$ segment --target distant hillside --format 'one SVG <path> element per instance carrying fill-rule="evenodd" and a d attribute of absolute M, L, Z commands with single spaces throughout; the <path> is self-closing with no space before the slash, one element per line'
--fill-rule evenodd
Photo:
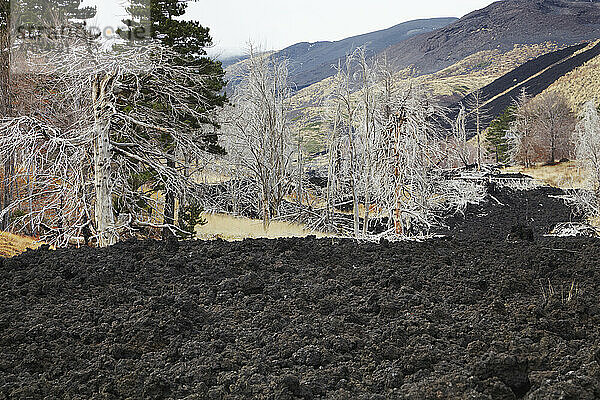
<path fill-rule="evenodd" d="M 249 55 L 239 55 L 235 56 L 231 56 L 218 59 L 221 63 L 223 68 L 225 69 L 235 64 L 243 61 L 247 59 L 248 59 Z"/>
<path fill-rule="evenodd" d="M 564 76 L 581 67 L 600 56 L 600 42 L 575 45 L 550 53 L 541 56 L 524 64 L 481 88 L 481 95 L 486 102 L 483 107 L 486 111 L 487 116 L 482 122 L 484 130 L 492 119 L 500 115 L 506 108 L 510 106 L 523 90 L 530 96 L 536 96 L 552 86 Z M 475 128 L 473 119 L 467 121 L 467 130 L 473 134 Z M 462 100 L 462 104 L 468 104 L 473 95 L 469 94 Z M 457 106 L 453 107 L 454 115 L 450 115 L 451 119 L 456 115 Z M 570 92 L 580 92 L 572 86 Z M 561 88 L 565 87 L 564 83 Z"/>
<path fill-rule="evenodd" d="M 472 12 L 454 23 L 432 32 L 419 35 L 393 46 L 386 50 L 389 59 L 393 61 L 399 70 L 412 65 L 422 74 L 433 73 L 454 64 L 470 55 L 481 51 L 492 50 L 509 51 L 517 44 L 529 44 L 553 42 L 560 46 L 574 44 L 584 40 L 593 40 L 600 37 L 600 0 L 573 1 L 559 0 L 505 0 L 494 3 L 483 9 Z"/>
<path fill-rule="evenodd" d="M 389 47 L 397 44 L 414 36 L 441 28 L 457 20 L 456 18 L 433 18 L 406 22 L 387 29 L 352 37 L 331 43 L 326 41 L 313 43 L 304 42 L 296 44 L 275 53 L 275 57 L 283 57 L 290 60 L 290 80 L 296 85 L 297 89 L 301 89 L 335 74 L 332 66 L 337 64 L 339 60 L 344 58 L 350 52 L 357 47 L 366 45 L 369 52 L 374 55 Z"/>
<path fill-rule="evenodd" d="M 570 104 L 573 111 L 577 113 L 581 111 L 582 105 L 589 100 L 595 100 L 600 106 L 600 54 L 594 58 L 588 61 L 579 67 L 564 75 L 546 89 L 545 91 L 552 92 L 557 92 L 564 96 Z"/>
<path fill-rule="evenodd" d="M 525 63 L 544 54 L 550 53 L 559 49 L 555 44 L 549 43 L 532 45 L 515 45 L 511 51 L 503 52 L 496 50 L 482 51 L 472 55 L 445 69 L 432 74 L 417 76 L 417 81 L 429 87 L 443 106 L 451 106 L 463 98 L 469 93 L 487 85 Z M 332 92 L 332 76 L 296 92 L 292 99 L 292 105 L 295 111 L 294 115 L 303 127 L 304 136 L 307 154 L 313 155 L 322 151 L 324 147 L 324 141 L 327 136 L 328 125 L 320 122 L 325 111 L 324 105 L 325 100 Z M 409 71 L 398 71 L 394 77 L 398 80 L 405 79 Z"/>
<path fill-rule="evenodd" d="M 229 95 L 232 95 L 234 89 L 239 83 L 242 75 L 243 75 L 246 68 L 249 60 L 249 56 L 239 56 L 237 61 L 230 64 L 226 67 L 224 65 L 224 68 L 226 75 L 227 84 L 225 90 Z M 257 52 L 256 55 L 258 57 L 268 57 L 274 54 L 274 51 Z M 231 58 L 228 62 L 232 62 Z"/>
<path fill-rule="evenodd" d="M 575 109 L 585 100 L 595 97 L 600 101 L 600 71 L 600 48 L 595 42 L 600 36 L 600 0 L 586 1 L 544 0 L 505 0 L 493 4 L 485 9 L 473 12 L 459 20 L 435 31 L 418 35 L 383 49 L 396 67 L 396 80 L 406 79 L 409 66 L 416 66 L 419 70 L 417 81 L 429 86 L 442 105 L 451 107 L 474 90 L 484 87 L 492 116 L 496 116 L 504 110 L 523 87 L 534 96 L 546 90 L 558 90 L 567 95 Z M 285 50 L 296 66 L 291 80 L 297 82 L 318 81 L 307 87 L 300 85 L 292 100 L 294 114 L 304 134 L 304 147 L 309 156 L 319 157 L 323 149 L 328 127 L 322 120 L 325 101 L 332 89 L 331 84 L 333 71 L 329 66 L 337 61 L 328 62 L 328 77 L 320 80 L 318 75 L 302 80 L 302 73 L 310 74 L 313 59 L 303 63 L 301 68 L 296 67 L 309 51 L 319 55 L 321 43 L 311 45 L 299 44 Z M 351 38 L 339 42 L 322 44 L 332 46 L 357 38 Z M 348 49 L 365 42 L 357 40 Z M 340 52 L 336 57 L 344 58 L 346 51 Z"/>

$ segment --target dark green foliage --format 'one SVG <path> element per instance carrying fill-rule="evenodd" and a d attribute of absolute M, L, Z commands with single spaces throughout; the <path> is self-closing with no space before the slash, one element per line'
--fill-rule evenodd
<path fill-rule="evenodd" d="M 124 113 L 135 112 L 136 107 L 148 109 L 158 113 L 163 121 L 167 121 L 181 132 L 185 130 L 198 146 L 211 153 L 224 154 L 224 149 L 218 145 L 218 124 L 213 111 L 225 105 L 226 99 L 223 90 L 225 85 L 224 74 L 221 63 L 208 58 L 205 48 L 213 43 L 208 28 L 201 26 L 197 21 L 188 21 L 178 18 L 185 14 L 188 0 L 132 0 L 127 10 L 132 18 L 124 21 L 128 28 L 119 32 L 121 36 L 131 41 L 144 40 L 157 41 L 175 52 L 168 61 L 174 66 L 182 66 L 193 71 L 193 75 L 205 77 L 201 82 L 184 75 L 172 75 L 167 78 L 177 87 L 185 87 L 190 95 L 174 107 L 172 102 L 165 90 L 150 77 L 143 77 L 140 86 L 138 81 L 133 85 L 123 84 L 118 105 Z M 154 132 L 146 128 L 141 128 L 140 136 L 147 136 L 159 141 L 167 154 L 166 166 L 171 169 L 176 169 L 174 141 L 170 134 Z M 188 206 L 180 215 L 188 220 L 179 222 L 187 226 L 187 231 L 193 232 L 195 222 L 200 222 L 200 207 Z M 175 194 L 164 189 L 165 201 L 164 224 L 174 224 Z M 129 100 L 134 92 L 136 99 L 135 104 Z"/>
<path fill-rule="evenodd" d="M 93 18 L 96 14 L 96 7 L 81 7 L 82 0 L 19 0 L 14 2 L 14 17 L 18 19 L 15 23 L 19 26 L 23 25 L 44 26 L 50 24 L 54 24 L 58 21 L 62 22 L 73 22 L 73 20 L 83 20 Z"/>
<path fill-rule="evenodd" d="M 134 205 L 137 209 L 141 210 L 149 215 L 152 213 L 152 207 L 147 199 L 152 196 L 153 193 L 164 190 L 164 185 L 163 185 L 155 180 L 156 173 L 152 170 L 148 169 L 140 173 L 132 173 L 128 178 L 128 184 L 133 194 L 131 198 L 119 197 L 113 197 L 113 208 L 116 214 L 124 214 L 133 212 L 129 209 L 129 205 Z"/>
<path fill-rule="evenodd" d="M 515 113 L 516 109 L 515 106 L 510 106 L 497 118 L 491 122 L 488 132 L 487 139 L 490 145 L 492 152 L 495 153 L 497 162 L 505 163 L 508 162 L 508 145 L 505 137 L 511 123 L 516 120 Z"/>
<path fill-rule="evenodd" d="M 129 28 L 125 31 L 120 31 L 121 36 L 131 39 L 140 36 L 132 34 L 136 29 L 140 32 L 149 30 L 146 36 L 158 41 L 174 50 L 179 55 L 171 61 L 174 65 L 182 65 L 196 69 L 197 73 L 207 77 L 202 86 L 195 87 L 205 100 L 201 105 L 195 98 L 190 100 L 188 106 L 207 117 L 201 120 L 195 116 L 178 112 L 176 118 L 190 129 L 199 131 L 206 150 L 212 153 L 223 153 L 224 151 L 218 144 L 218 137 L 213 129 L 205 132 L 207 124 L 218 128 L 216 120 L 210 116 L 212 111 L 225 104 L 226 98 L 223 92 L 224 82 L 224 72 L 220 62 L 209 59 L 204 49 L 213 43 L 208 28 L 202 26 L 196 21 L 186 21 L 177 19 L 185 14 L 188 0 L 150 0 L 148 8 L 148 2 L 140 0 L 132 0 L 127 10 L 131 14 L 131 19 L 123 21 Z M 153 88 L 150 81 L 147 89 L 149 97 L 154 98 L 154 110 L 164 110 L 165 118 L 172 118 L 173 114 L 165 102 L 155 96 L 157 88 Z M 180 78 L 174 83 L 188 87 L 196 84 Z M 165 138 L 168 146 L 169 138 Z"/>
<path fill-rule="evenodd" d="M 186 205 L 180 206 L 179 211 L 179 225 L 180 229 L 188 233 L 187 235 L 179 234 L 185 239 L 193 238 L 195 235 L 195 227 L 199 225 L 203 225 L 208 222 L 202 218 L 203 207 L 196 203 L 191 203 Z"/>
<path fill-rule="evenodd" d="M 28 214 L 24 211 L 20 209 L 15 209 L 15 210 L 11 212 L 11 214 L 9 218 L 9 223 L 11 223 L 19 219 L 20 218 L 22 218 Z"/>

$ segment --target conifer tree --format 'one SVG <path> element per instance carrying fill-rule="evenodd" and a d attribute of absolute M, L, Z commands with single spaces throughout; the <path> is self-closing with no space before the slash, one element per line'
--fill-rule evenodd
<path fill-rule="evenodd" d="M 18 26 L 31 26 L 35 28 L 45 27 L 49 25 L 54 26 L 58 24 L 78 22 L 81 23 L 83 20 L 93 18 L 96 14 L 96 7 L 88 6 L 81 6 L 82 0 L 19 0 L 14 2 L 12 9 L 15 21 L 13 22 Z"/>
<path fill-rule="evenodd" d="M 197 85 L 195 89 L 200 93 L 205 101 L 200 105 L 195 98 L 190 98 L 189 107 L 197 112 L 193 115 L 180 109 L 173 112 L 168 103 L 154 94 L 161 89 L 148 85 L 148 101 L 154 102 L 156 107 L 164 110 L 165 118 L 179 118 L 190 130 L 197 131 L 206 151 L 210 153 L 224 154 L 224 150 L 219 146 L 217 132 L 218 124 L 215 117 L 211 119 L 212 111 L 224 105 L 226 100 L 223 90 L 225 84 L 223 71 L 221 63 L 208 57 L 205 48 L 213 44 L 208 29 L 198 22 L 179 19 L 186 13 L 188 0 L 150 0 L 149 2 L 141 0 L 132 0 L 127 10 L 132 18 L 123 21 L 128 28 L 120 32 L 121 36 L 135 39 L 138 35 L 131 34 L 137 29 L 148 29 L 147 37 L 171 48 L 178 55 L 170 61 L 175 65 L 183 65 L 194 68 L 197 73 L 207 77 L 201 86 L 182 77 L 178 84 L 189 88 L 192 85 Z M 166 192 L 165 197 L 165 224 L 174 224 L 175 199 L 172 193 Z M 170 137 L 165 135 L 165 145 L 175 157 L 176 150 Z M 172 159 L 167 161 L 168 167 L 174 167 L 176 162 Z M 182 215 L 195 213 L 187 209 Z M 196 115 L 203 115 L 207 117 L 201 120 Z"/>
<path fill-rule="evenodd" d="M 511 105 L 498 117 L 492 121 L 489 128 L 487 138 L 493 153 L 495 153 L 496 158 L 496 162 L 505 163 L 509 161 L 508 146 L 508 142 L 506 136 L 511 123 L 516 120 L 515 112 L 516 106 Z"/>

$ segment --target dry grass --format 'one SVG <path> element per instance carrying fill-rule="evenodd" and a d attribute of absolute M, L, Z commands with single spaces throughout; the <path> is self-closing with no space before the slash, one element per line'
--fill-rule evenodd
<path fill-rule="evenodd" d="M 15 256 L 24 252 L 28 249 L 36 249 L 42 245 L 42 243 L 36 242 L 35 238 L 20 236 L 5 232 L 0 232 L 0 257 L 10 257 Z"/>
<path fill-rule="evenodd" d="M 326 234 L 310 231 L 300 224 L 295 224 L 279 221 L 273 221 L 266 232 L 263 228 L 262 221 L 252 219 L 235 217 L 230 215 L 220 214 L 205 214 L 204 217 L 208 222 L 207 224 L 196 228 L 198 238 L 206 240 L 212 240 L 218 238 L 230 241 L 241 240 L 248 238 L 265 238 L 272 239 L 288 237 L 305 237 L 309 235 L 315 235 L 320 238 L 328 236 Z M 37 242 L 35 238 L 21 236 L 4 232 L 0 232 L 0 257 L 12 257 L 22 253 L 29 249 L 38 249 L 43 243 Z"/>
<path fill-rule="evenodd" d="M 481 51 L 469 56 L 453 65 L 433 74 L 420 77 L 424 84 L 428 84 L 436 95 L 458 95 L 463 96 L 488 84 L 496 79 L 528 61 L 546 53 L 557 50 L 558 46 L 552 43 L 544 43 L 533 45 L 515 45 L 511 51 L 505 52 L 496 49 Z"/>
<path fill-rule="evenodd" d="M 196 228 L 198 238 L 208 240 L 219 238 L 230 241 L 241 240 L 248 238 L 267 238 L 272 239 L 288 237 L 305 237 L 309 235 L 315 235 L 318 237 L 326 237 L 327 235 L 321 233 L 308 231 L 304 226 L 280 221 L 273 221 L 265 232 L 263 225 L 262 220 L 258 220 L 233 216 L 224 214 L 207 214 L 203 216 L 208 223 Z"/>
<path fill-rule="evenodd" d="M 593 99 L 600 103 L 600 56 L 597 56 L 581 66 L 563 76 L 546 89 L 547 92 L 553 92 L 561 94 L 566 98 L 574 112 L 579 112 L 582 105 L 587 101 Z M 599 42 L 591 43 L 585 50 Z"/>
<path fill-rule="evenodd" d="M 573 160 L 555 165 L 542 165 L 529 168 L 520 167 L 518 166 L 506 168 L 503 172 L 516 173 L 520 173 L 531 176 L 535 179 L 551 186 L 563 189 L 573 189 L 582 187 L 584 180 L 583 172 Z"/>
<path fill-rule="evenodd" d="M 560 300 L 560 304 L 567 305 L 573 302 L 576 302 L 577 298 L 581 295 L 581 291 L 578 283 L 574 280 L 566 287 L 563 285 L 561 285 L 560 292 L 559 294 L 555 289 L 548 278 L 548 283 L 547 288 L 542 285 L 542 295 L 545 305 L 549 305 L 552 300 L 555 299 Z M 554 249 L 547 249 L 550 250 L 556 250 Z"/>

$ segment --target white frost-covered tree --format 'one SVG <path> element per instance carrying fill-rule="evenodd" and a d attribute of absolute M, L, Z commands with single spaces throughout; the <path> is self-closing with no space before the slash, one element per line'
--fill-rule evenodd
<path fill-rule="evenodd" d="M 231 98 L 232 105 L 223 114 L 223 141 L 228 154 L 222 162 L 228 163 L 233 182 L 250 181 L 243 187 L 251 202 L 257 205 L 256 211 L 262 219 L 266 229 L 272 220 L 280 215 L 284 198 L 289 195 L 292 187 L 293 162 L 296 154 L 293 144 L 293 134 L 290 113 L 290 92 L 287 61 L 276 59 L 254 51 L 251 46 L 250 56 L 236 80 L 240 81 Z M 232 196 L 238 196 L 238 188 L 233 188 Z"/>
<path fill-rule="evenodd" d="M 471 119 L 475 121 L 475 131 L 473 132 L 476 138 L 476 161 L 478 170 L 480 170 L 484 159 L 484 150 L 482 144 L 482 123 L 488 116 L 488 110 L 486 106 L 487 101 L 482 90 L 476 90 L 469 96 L 467 104 L 469 110 L 468 115 Z"/>
<path fill-rule="evenodd" d="M 447 142 L 447 150 L 448 158 L 447 167 L 469 167 L 476 162 L 476 155 L 474 155 L 473 146 L 469 145 L 466 127 L 466 119 L 467 115 L 466 108 L 461 103 L 456 119 L 452 123 L 452 133 Z"/>
<path fill-rule="evenodd" d="M 1 178 L 18 189 L 18 195 L 1 213 L 12 213 L 10 230 L 38 235 L 42 239 L 58 246 L 89 240 L 103 246 L 113 244 L 119 239 L 153 229 L 167 228 L 174 232 L 181 232 L 178 226 L 164 223 L 164 192 L 174 193 L 181 201 L 193 201 L 197 196 L 197 186 L 193 181 L 193 166 L 185 161 L 202 158 L 204 130 L 191 130 L 179 125 L 177 114 L 187 115 L 199 113 L 187 106 L 191 97 L 200 103 L 204 101 L 198 92 L 177 84 L 182 78 L 202 84 L 207 79 L 192 68 L 169 64 L 170 50 L 155 44 L 126 47 L 117 51 L 104 51 L 98 42 L 85 37 L 70 40 L 69 46 L 55 51 L 41 52 L 28 60 L 28 67 L 22 74 L 31 76 L 40 83 L 39 94 L 29 108 L 35 111 L 0 120 L 0 159 L 11 155 L 15 160 L 15 174 Z M 166 119 L 156 105 L 162 101 L 169 104 L 174 118 Z M 174 150 L 165 148 L 165 135 L 169 136 Z M 204 120 L 206 115 L 195 115 Z"/>
<path fill-rule="evenodd" d="M 582 110 L 579 123 L 577 125 L 574 136 L 574 142 L 577 161 L 583 169 L 585 178 L 582 190 L 573 191 L 575 204 L 587 217 L 594 218 L 600 217 L 600 116 L 595 102 L 592 100 L 585 103 Z"/>
<path fill-rule="evenodd" d="M 411 79 L 407 79 L 391 87 L 391 93 L 387 87 L 381 94 L 380 113 L 380 154 L 377 158 L 380 162 L 377 171 L 377 203 L 383 213 L 389 215 L 390 227 L 396 236 L 407 236 L 427 233 L 436 220 L 436 212 L 441 204 L 436 200 L 443 197 L 445 188 L 440 185 L 439 166 L 442 160 L 442 140 L 441 133 L 434 122 L 440 111 L 436 106 L 427 88 Z"/>
<path fill-rule="evenodd" d="M 426 88 L 410 76 L 397 76 L 384 59 L 368 60 L 363 49 L 359 49 L 347 57 L 345 64 L 341 64 L 333 81 L 333 90 L 326 102 L 331 130 L 328 139 L 328 182 L 325 211 L 327 221 L 332 221 L 336 210 L 344 206 L 352 212 L 352 228 L 341 227 L 341 230 L 358 238 L 371 236 L 369 224 L 372 220 L 387 221 L 387 229 L 383 235 L 402 237 L 427 233 L 437 219 L 446 199 L 455 198 L 447 193 L 452 187 L 444 184 L 440 176 L 443 159 L 443 135 L 435 121 L 441 119 L 441 111 Z"/>

